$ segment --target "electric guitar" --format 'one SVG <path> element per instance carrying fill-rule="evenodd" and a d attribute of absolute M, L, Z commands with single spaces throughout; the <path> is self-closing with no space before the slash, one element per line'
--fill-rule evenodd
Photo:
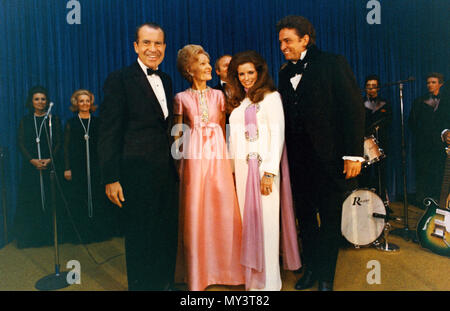
<path fill-rule="evenodd" d="M 424 248 L 428 249 L 437 254 L 444 256 L 450 257 L 450 198 L 449 194 L 450 178 L 450 148 L 447 146 L 446 151 L 447 156 L 445 164 L 445 168 L 441 191 L 439 205 L 433 198 L 427 198 L 423 201 L 428 208 L 418 223 L 417 228 L 417 235 L 420 245 Z"/>

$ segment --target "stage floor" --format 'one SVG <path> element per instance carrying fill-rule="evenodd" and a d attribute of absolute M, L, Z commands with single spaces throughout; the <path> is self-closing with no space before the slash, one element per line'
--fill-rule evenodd
<path fill-rule="evenodd" d="M 389 235 L 389 241 L 400 247 L 400 251 L 393 253 L 380 251 L 372 247 L 356 249 L 351 246 L 341 249 L 339 253 L 334 285 L 334 290 L 339 291 L 450 291 L 450 259 L 433 253 L 420 247 L 420 245 L 396 235 Z M 81 270 L 81 284 L 75 284 L 60 290 L 65 291 L 127 291 L 127 285 L 123 238 L 115 238 L 105 242 L 88 244 L 87 248 L 97 262 L 96 264 L 82 245 L 62 244 L 59 249 L 61 271 L 67 271 L 66 264 L 72 260 L 79 260 Z M 0 252 L 0 291 L 34 291 L 36 282 L 44 276 L 54 273 L 54 251 L 52 247 L 33 248 L 18 250 L 14 242 L 5 246 Z M 282 271 L 283 291 L 295 291 L 294 286 L 301 273 Z M 415 231 L 416 224 L 424 212 L 413 206 L 409 206 L 409 228 Z M 217 291 L 243 290 L 244 286 L 211 286 L 206 290 Z M 391 203 L 395 216 L 403 217 L 403 203 Z M 374 278 L 374 267 L 367 264 L 374 260 L 379 263 L 379 279 Z M 389 221 L 394 228 L 403 228 L 403 222 Z M 184 284 L 176 284 L 181 290 L 186 288 Z M 373 285 L 371 280 L 380 281 Z M 101 263 L 110 258 L 106 263 Z M 316 287 L 309 290 L 315 291 Z"/>

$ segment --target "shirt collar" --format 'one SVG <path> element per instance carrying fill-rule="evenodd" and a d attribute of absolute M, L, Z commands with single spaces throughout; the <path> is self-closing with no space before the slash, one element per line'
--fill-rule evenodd
<path fill-rule="evenodd" d="M 308 50 L 306 48 L 306 50 L 302 52 L 299 60 L 303 60 L 306 55 L 306 54 Z M 296 61 L 292 61 L 292 63 L 296 64 L 298 60 Z"/>
<path fill-rule="evenodd" d="M 150 67 L 148 67 L 138 58 L 137 60 L 141 68 L 147 77 L 147 69 Z M 158 69 L 158 68 L 159 67 L 155 68 Z"/>

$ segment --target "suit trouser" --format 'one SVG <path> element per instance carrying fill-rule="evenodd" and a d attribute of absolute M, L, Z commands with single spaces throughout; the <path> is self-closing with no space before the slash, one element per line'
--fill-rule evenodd
<path fill-rule="evenodd" d="M 178 203 L 177 184 L 173 175 L 162 167 L 155 167 L 144 161 L 128 161 L 123 164 L 121 178 L 125 199 L 123 210 L 125 224 L 124 229 L 128 286 L 128 290 L 163 290 L 174 281 L 177 245 Z"/>
<path fill-rule="evenodd" d="M 355 179 L 348 181 L 344 180 L 344 175 L 339 175 L 343 168 L 343 161 L 339 164 L 333 165 L 326 167 L 312 160 L 306 165 L 302 165 L 303 161 L 295 161 L 296 165 L 291 165 L 292 178 L 293 182 L 293 190 L 297 216 L 299 223 L 303 262 L 307 269 L 312 270 L 319 280 L 333 281 L 334 277 L 339 248 L 343 239 L 340 228 L 341 224 L 342 204 L 349 191 L 357 187 L 357 183 Z M 320 225 L 319 222 L 317 213 L 319 214 L 320 220 Z"/>

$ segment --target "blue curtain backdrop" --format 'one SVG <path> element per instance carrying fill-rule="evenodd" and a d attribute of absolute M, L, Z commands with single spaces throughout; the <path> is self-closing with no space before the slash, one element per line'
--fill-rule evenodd
<path fill-rule="evenodd" d="M 425 74 L 431 71 L 438 71 L 449 77 L 450 0 L 409 0 L 381 1 L 381 23 L 370 25 L 365 18 L 371 9 L 366 8 L 368 0 L 128 0 L 80 0 L 80 24 L 69 24 L 66 19 L 73 17 L 75 7 L 67 0 L 0 0 L 0 35 L 2 40 L 0 52 L 0 145 L 8 149 L 5 163 L 8 221 L 10 227 L 15 211 L 20 156 L 16 144 L 16 132 L 20 120 L 27 112 L 24 106 L 27 91 L 36 84 L 47 86 L 50 92 L 50 98 L 55 104 L 53 112 L 65 120 L 72 116 L 69 99 L 73 91 L 79 88 L 87 88 L 93 92 L 99 105 L 102 100 L 102 84 L 109 73 L 134 61 L 136 57 L 133 47 L 135 27 L 143 22 L 155 21 L 166 29 L 166 56 L 161 68 L 172 76 L 176 92 L 188 87 L 176 70 L 175 64 L 177 51 L 188 43 L 200 44 L 209 52 L 213 63 L 220 54 L 233 53 L 253 48 L 265 57 L 276 83 L 278 70 L 284 60 L 280 51 L 275 26 L 277 20 L 288 14 L 304 15 L 316 26 L 318 48 L 346 56 L 362 89 L 366 74 L 380 74 L 383 83 L 415 76 L 417 80 L 404 86 L 405 117 L 407 118 L 413 99 L 425 92 Z M 397 87 L 383 89 L 382 95 L 390 100 L 394 108 L 391 149 L 387 159 L 389 171 L 388 182 L 391 199 L 403 193 L 400 145 L 400 107 Z M 410 152 L 410 135 L 407 130 L 408 159 L 408 192 L 415 192 L 413 161 Z M 0 247 L 3 242 L 3 227 L 0 231 Z M 210 85 L 217 83 L 216 76 Z"/>

